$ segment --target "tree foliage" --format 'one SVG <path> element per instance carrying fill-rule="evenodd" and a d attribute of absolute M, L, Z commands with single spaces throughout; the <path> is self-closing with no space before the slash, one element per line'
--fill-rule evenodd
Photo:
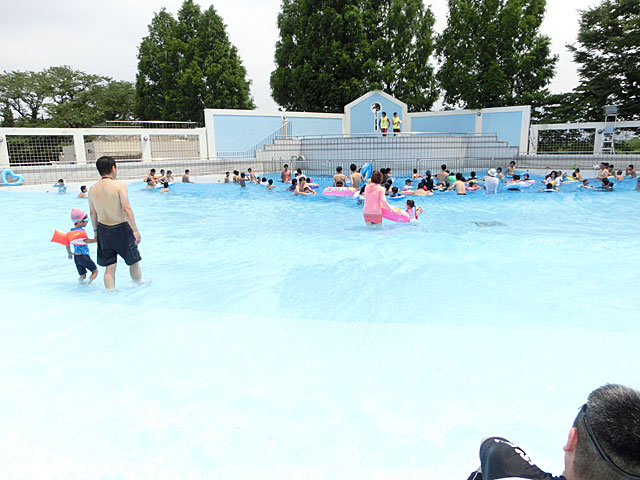
<path fill-rule="evenodd" d="M 212 6 L 203 12 L 192 0 L 185 0 L 175 18 L 164 9 L 155 14 L 149 27 L 149 35 L 144 38 L 139 47 L 136 86 L 135 112 L 141 120 L 202 121 L 204 108 L 232 108 L 251 109 L 255 108 L 250 92 L 250 82 L 246 78 L 246 71 L 238 55 L 236 47 L 231 44 L 228 38 L 225 25 Z"/>
<path fill-rule="evenodd" d="M 429 109 L 437 98 L 433 69 L 429 64 L 429 58 L 433 50 L 433 14 L 420 0 L 283 0 L 278 22 L 280 34 L 275 53 L 276 68 L 271 75 L 270 81 L 273 99 L 285 109 L 330 112 L 340 112 L 346 104 L 372 89 L 381 89 L 407 103 L 411 109 Z"/>
<path fill-rule="evenodd" d="M 438 40 L 436 49 L 442 64 L 437 76 L 444 91 L 444 101 L 447 106 L 460 106 L 468 108 L 543 104 L 548 94 L 547 86 L 553 77 L 557 56 L 550 55 L 550 39 L 539 33 L 547 0 L 449 0 L 448 25 Z"/>
<path fill-rule="evenodd" d="M 574 60 L 579 66 L 580 85 L 575 89 L 575 94 L 566 98 L 563 103 L 575 119 L 600 121 L 604 119 L 603 106 L 610 104 L 620 105 L 619 112 L 624 119 L 631 120 L 640 119 L 640 3 L 636 0 L 605 0 L 599 5 L 581 12 L 580 26 L 576 45 L 570 45 L 569 48 L 573 53 Z"/>
<path fill-rule="evenodd" d="M 134 94 L 133 85 L 129 82 L 115 81 L 109 77 L 90 74 L 65 66 L 54 66 L 39 72 L 27 71 L 17 71 L 5 72 L 0 75 L 0 101 L 3 105 L 0 111 L 3 126 L 38 126 L 61 127 L 91 127 L 109 120 L 127 120 L 132 118 Z"/>

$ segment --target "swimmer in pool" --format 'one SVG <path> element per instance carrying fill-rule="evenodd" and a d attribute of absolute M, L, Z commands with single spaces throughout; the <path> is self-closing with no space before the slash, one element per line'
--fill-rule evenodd
<path fill-rule="evenodd" d="M 588 189 L 594 189 L 594 187 L 590 185 L 589 186 L 589 181 L 585 179 L 586 180 L 583 180 L 581 185 L 579 185 L 579 188 Z"/>
<path fill-rule="evenodd" d="M 504 175 L 502 172 L 502 168 L 500 167 L 498 167 L 497 170 L 497 175 L 499 180 L 503 180 L 505 176 Z"/>
<path fill-rule="evenodd" d="M 411 177 L 412 179 L 419 178 L 423 178 L 423 175 L 419 174 L 417 169 L 413 169 L 412 175 Z"/>
<path fill-rule="evenodd" d="M 357 167 L 355 164 L 351 164 L 350 169 L 352 173 L 349 175 L 349 179 L 352 187 L 359 190 L 360 189 L 363 178 L 362 174 L 358 171 L 357 172 Z"/>
<path fill-rule="evenodd" d="M 582 182 L 584 180 L 580 172 L 580 168 L 576 168 L 573 173 L 572 176 L 574 179 Z"/>
<path fill-rule="evenodd" d="M 630 164 L 626 169 L 626 175 L 631 177 L 632 178 L 636 178 L 637 176 L 637 174 L 634 168 L 634 165 Z"/>
<path fill-rule="evenodd" d="M 288 164 L 285 164 L 281 173 L 281 182 L 284 183 L 291 183 L 291 172 L 289 168 Z"/>
<path fill-rule="evenodd" d="M 78 198 L 87 198 L 87 189 L 86 185 L 84 185 L 80 187 L 80 192 L 77 197 Z"/>
<path fill-rule="evenodd" d="M 429 196 L 433 195 L 433 184 L 429 185 L 428 183 L 422 180 L 415 191 L 404 191 L 403 193 L 404 195 L 425 196 Z"/>
<path fill-rule="evenodd" d="M 296 190 L 297 184 L 298 182 L 296 178 L 292 179 L 291 184 L 288 188 L 288 190 L 292 192 Z"/>
<path fill-rule="evenodd" d="M 53 187 L 58 189 L 58 193 L 61 194 L 65 194 L 67 189 L 64 183 L 64 181 L 63 179 L 59 179 L 56 184 L 53 185 Z"/>
<path fill-rule="evenodd" d="M 254 172 L 253 172 L 251 168 L 248 168 L 248 171 L 250 179 L 251 182 L 254 183 L 256 182 L 256 176 Z"/>
<path fill-rule="evenodd" d="M 336 173 L 333 177 L 333 185 L 334 187 L 338 186 L 337 183 L 339 182 L 342 184 L 339 186 L 343 186 L 347 184 L 346 183 L 347 178 L 342 172 L 342 166 L 338 166 L 336 169 Z"/>
<path fill-rule="evenodd" d="M 391 188 L 390 198 L 392 197 L 396 197 L 400 196 L 398 187 L 395 186 Z"/>
<path fill-rule="evenodd" d="M 269 178 L 268 183 L 266 187 L 266 190 L 269 191 L 275 188 L 275 185 L 273 185 L 273 180 Z"/>
<path fill-rule="evenodd" d="M 246 177 L 244 172 L 242 173 L 241 173 L 239 178 L 237 182 L 238 183 L 240 184 L 240 187 L 245 188 L 246 188 Z"/>
<path fill-rule="evenodd" d="M 230 181 L 230 173 L 228 170 L 226 173 L 225 171 L 224 183 L 230 183 L 231 179 Z"/>
<path fill-rule="evenodd" d="M 411 220 L 417 220 L 418 218 L 418 213 L 416 212 L 415 203 L 413 200 L 407 200 L 406 203 L 406 210 Z"/>
<path fill-rule="evenodd" d="M 601 180 L 602 184 L 601 187 L 596 187 L 599 189 L 610 192 L 614 190 L 613 189 L 614 183 L 609 181 L 609 179 L 607 178 L 605 178 Z"/>
<path fill-rule="evenodd" d="M 467 183 L 471 185 L 472 184 L 481 181 L 477 178 L 476 177 L 476 173 L 475 171 L 471 171 L 470 173 L 470 177 Z"/>
<path fill-rule="evenodd" d="M 165 193 L 169 192 L 169 183 L 164 181 L 163 186 L 160 190 L 160 193 Z"/>
<path fill-rule="evenodd" d="M 306 185 L 306 178 L 303 176 L 299 176 L 298 180 L 298 184 L 296 188 L 293 193 L 295 195 L 301 195 L 305 196 L 312 195 L 316 195 L 316 192 L 312 189 Z"/>
<path fill-rule="evenodd" d="M 603 178 L 607 178 L 609 175 L 608 167 L 608 163 L 606 162 L 601 162 L 600 165 L 600 169 L 597 175 L 596 179 L 598 180 L 602 180 Z"/>
<path fill-rule="evenodd" d="M 545 186 L 545 188 L 541 189 L 539 189 L 540 192 L 557 191 L 559 191 L 560 190 L 556 187 L 555 186 L 553 181 L 549 181 Z"/>
<path fill-rule="evenodd" d="M 189 169 L 185 169 L 184 173 L 181 180 L 183 184 L 184 183 L 194 183 L 190 178 L 190 171 Z M 227 174 L 228 176 L 228 171 Z"/>
<path fill-rule="evenodd" d="M 240 175 L 239 177 L 239 172 L 238 170 L 234 170 L 233 173 L 233 183 L 239 183 Z"/>
<path fill-rule="evenodd" d="M 466 185 L 465 184 L 463 175 L 460 173 L 456 173 L 455 179 L 456 178 L 455 182 L 447 189 L 451 190 L 455 189 L 458 196 L 459 195 L 466 195 L 466 188 L 465 190 Z"/>
<path fill-rule="evenodd" d="M 405 182 L 405 186 L 403 188 L 403 192 L 405 192 L 409 190 L 413 190 L 412 183 L 411 179 L 407 179 Z"/>
<path fill-rule="evenodd" d="M 508 176 L 512 176 L 514 174 L 516 163 L 515 161 L 511 161 L 509 166 L 508 166 L 506 171 Z"/>
<path fill-rule="evenodd" d="M 147 188 L 152 188 L 156 185 L 158 180 L 156 177 L 156 170 L 152 167 L 147 175 L 144 180 L 147 184 Z M 149 187 L 149 184 L 151 184 L 151 187 Z"/>
<path fill-rule="evenodd" d="M 615 178 L 616 181 L 620 181 L 624 180 L 623 174 L 622 170 L 618 170 L 616 173 Z"/>

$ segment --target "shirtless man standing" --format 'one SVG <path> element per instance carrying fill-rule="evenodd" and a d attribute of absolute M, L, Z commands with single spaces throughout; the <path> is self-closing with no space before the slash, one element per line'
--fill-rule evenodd
<path fill-rule="evenodd" d="M 91 219 L 98 245 L 97 256 L 97 264 L 105 267 L 104 282 L 106 290 L 113 290 L 115 286 L 115 274 L 117 263 L 117 255 L 121 256 L 130 268 L 131 278 L 138 284 L 142 283 L 140 264 L 141 257 L 137 246 L 141 240 L 135 221 L 133 212 L 129 203 L 126 183 L 115 181 L 116 175 L 116 163 L 112 157 L 102 156 L 96 162 L 96 167 L 101 176 L 101 180 L 92 186 L 89 192 L 89 202 Z"/>
<path fill-rule="evenodd" d="M 351 164 L 350 167 L 351 172 L 352 172 L 349 177 L 351 183 L 351 187 L 355 188 L 359 190 L 360 190 L 361 184 L 363 178 L 361 173 L 357 171 L 357 168 L 355 164 Z"/>
<path fill-rule="evenodd" d="M 439 185 L 443 185 L 448 186 L 448 178 L 449 174 L 446 171 L 447 166 L 445 164 L 441 165 L 441 171 L 437 173 L 436 177 L 437 179 L 437 184 Z"/>
<path fill-rule="evenodd" d="M 291 183 L 291 172 L 289 169 L 288 164 L 285 164 L 282 172 L 281 173 L 281 181 L 284 183 Z"/>
<path fill-rule="evenodd" d="M 347 177 L 342 173 L 342 168 L 343 167 L 339 166 L 335 169 L 337 173 L 333 176 L 333 186 L 336 187 L 338 182 L 342 182 L 342 186 L 346 186 L 346 181 Z"/>

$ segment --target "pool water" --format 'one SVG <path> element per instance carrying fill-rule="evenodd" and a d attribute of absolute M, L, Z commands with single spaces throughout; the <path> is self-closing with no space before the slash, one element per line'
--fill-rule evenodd
<path fill-rule="evenodd" d="M 118 266 L 116 294 L 105 293 L 101 280 L 87 286 L 77 284 L 75 268 L 63 247 L 49 242 L 54 228 L 68 231 L 70 208 L 88 209 L 87 201 L 68 195 L 0 191 L 3 226 L 0 239 L 6 255 L 0 278 L 4 312 L 0 325 L 0 460 L 11 476 L 82 478 L 465 478 L 476 466 L 479 439 L 497 433 L 519 443 L 540 466 L 557 474 L 562 472 L 562 446 L 577 410 L 591 390 L 608 381 L 640 387 L 636 349 L 639 338 L 640 224 L 635 180 L 616 181 L 615 192 L 584 191 L 569 183 L 556 193 L 537 193 L 537 184 L 527 191 L 487 196 L 478 191 L 461 198 L 450 192 L 412 198 L 425 210 L 416 224 L 384 223 L 380 230 L 364 226 L 361 206 L 348 198 L 293 197 L 280 183 L 273 192 L 256 185 L 210 184 L 174 185 L 168 194 L 145 190 L 143 183 L 128 186 L 141 237 L 142 275 L 152 283 L 140 287 L 133 285 L 123 262 Z"/>

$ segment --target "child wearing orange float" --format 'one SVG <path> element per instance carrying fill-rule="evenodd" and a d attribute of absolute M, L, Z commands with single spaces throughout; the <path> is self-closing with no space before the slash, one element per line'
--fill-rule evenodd
<path fill-rule="evenodd" d="M 98 272 L 96 265 L 91 259 L 89 249 L 86 243 L 96 243 L 96 239 L 83 238 L 85 239 L 72 240 L 69 245 L 65 245 L 69 259 L 73 258 L 79 275 L 80 284 L 85 282 L 87 269 L 91 274 L 87 284 L 91 283 L 97 276 Z M 71 219 L 75 226 L 70 231 L 80 231 L 84 232 L 84 228 L 87 224 L 88 220 L 88 215 L 80 209 L 74 208 L 71 212 Z M 74 249 L 73 255 L 71 252 L 70 244 Z"/>
<path fill-rule="evenodd" d="M 406 203 L 406 211 L 409 216 L 410 220 L 410 221 L 414 221 L 418 219 L 418 215 L 423 212 L 421 207 L 415 207 L 415 202 L 412 200 L 407 200 Z"/>

